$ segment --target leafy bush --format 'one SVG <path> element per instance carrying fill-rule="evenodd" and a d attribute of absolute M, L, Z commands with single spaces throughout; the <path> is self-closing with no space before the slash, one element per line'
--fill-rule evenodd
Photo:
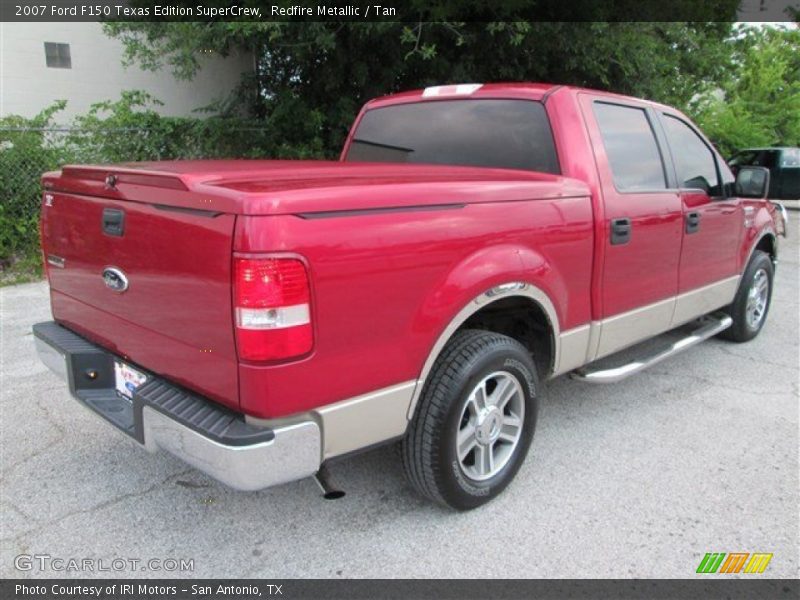
<path fill-rule="evenodd" d="M 297 158 L 321 156 L 321 145 L 314 142 L 313 134 L 308 136 L 312 143 L 288 145 L 270 135 L 271 127 L 266 122 L 235 116 L 213 116 L 206 118 L 165 117 L 158 114 L 153 107 L 161 105 L 160 101 L 142 91 L 124 91 L 120 100 L 113 102 L 101 102 L 93 105 L 87 114 L 77 117 L 68 141 L 80 163 L 106 163 L 182 159 L 221 158 Z"/>
<path fill-rule="evenodd" d="M 53 117 L 67 105 L 61 100 L 31 119 L 13 116 L 0 119 L 0 271 L 15 263 L 30 264 L 32 260 L 39 261 L 38 244 L 38 219 L 41 200 L 40 176 L 67 163 L 111 163 L 181 159 L 222 158 L 315 158 L 323 155 L 319 119 L 311 118 L 298 125 L 294 139 L 276 138 L 269 123 L 234 115 L 214 116 L 206 118 L 163 117 L 153 109 L 162 103 L 142 91 L 125 91 L 118 101 L 95 103 L 86 114 L 76 117 L 70 127 L 54 128 Z M 274 115 L 277 120 L 290 118 L 291 110 Z M 286 106 L 291 107 L 292 100 L 287 98 Z"/>
<path fill-rule="evenodd" d="M 65 106 L 65 102 L 58 102 L 31 119 L 25 119 L 13 116 L 0 119 L 0 266 L 6 267 L 16 255 L 28 256 L 36 252 L 38 245 L 38 218 L 41 193 L 40 178 L 42 173 L 56 168 L 69 160 L 69 153 L 63 144 L 53 143 L 49 137 L 47 128 L 51 127 L 53 115 Z"/>

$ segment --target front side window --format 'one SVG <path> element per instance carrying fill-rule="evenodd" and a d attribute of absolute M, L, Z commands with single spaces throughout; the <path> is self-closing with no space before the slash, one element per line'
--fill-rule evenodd
<path fill-rule="evenodd" d="M 601 102 L 596 102 L 594 106 L 595 114 L 614 180 L 615 187 L 622 192 L 666 190 L 666 180 L 662 158 L 653 131 L 646 113 L 644 109 Z"/>
<path fill-rule="evenodd" d="M 559 168 L 552 133 L 544 106 L 539 102 L 523 100 L 483 99 L 464 99 L 460 100 L 442 100 L 395 105 L 368 110 L 358 124 L 345 160 L 350 161 L 418 163 L 473 166 L 530 170 L 558 174 Z"/>
<path fill-rule="evenodd" d="M 713 152 L 696 132 L 687 124 L 678 118 L 665 114 L 663 121 L 667 139 L 671 149 L 679 184 L 681 188 L 701 189 L 711 196 L 721 196 L 721 188 L 717 172 L 716 163 Z"/>
<path fill-rule="evenodd" d="M 734 156 L 729 163 L 732 166 L 744 166 L 756 164 L 755 163 L 758 153 L 754 151 L 742 151 Z"/>

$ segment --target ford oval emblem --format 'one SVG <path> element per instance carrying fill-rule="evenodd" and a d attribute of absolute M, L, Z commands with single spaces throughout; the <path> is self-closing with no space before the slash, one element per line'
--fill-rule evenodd
<path fill-rule="evenodd" d="M 106 267 L 103 272 L 103 278 L 105 285 L 113 291 L 121 293 L 128 289 L 129 282 L 125 274 L 119 269 L 115 267 Z"/>

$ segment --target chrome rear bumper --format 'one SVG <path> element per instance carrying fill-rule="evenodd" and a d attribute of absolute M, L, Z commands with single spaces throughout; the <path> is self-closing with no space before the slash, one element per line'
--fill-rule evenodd
<path fill-rule="evenodd" d="M 149 451 L 165 450 L 215 479 L 237 490 L 258 490 L 314 475 L 320 466 L 320 429 L 313 420 L 272 430 L 275 436 L 272 440 L 245 446 L 229 446 L 214 441 L 191 429 L 180 424 L 153 408 L 145 405 L 143 412 L 144 446 Z"/>
<path fill-rule="evenodd" d="M 239 490 L 257 490 L 314 475 L 320 467 L 322 447 L 320 426 L 312 419 L 292 421 L 263 428 L 246 422 L 243 416 L 151 374 L 129 400 L 119 395 L 114 388 L 114 364 L 115 356 L 54 322 L 35 324 L 34 333 L 37 353 L 44 364 L 67 382 L 70 391 L 75 399 L 150 451 L 165 450 L 222 483 Z M 95 373 L 90 379 L 85 374 L 89 372 Z"/>

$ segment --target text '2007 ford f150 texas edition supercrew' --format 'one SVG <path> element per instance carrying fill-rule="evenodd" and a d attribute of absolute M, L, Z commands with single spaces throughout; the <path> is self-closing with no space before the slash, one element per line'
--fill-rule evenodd
<path fill-rule="evenodd" d="M 736 180 L 711 144 L 683 114 L 666 106 L 603 92 L 539 84 L 463 84 L 402 93 L 370 101 L 358 115 L 338 161 L 180 161 L 68 167 L 44 175 L 41 231 L 54 321 L 35 325 L 35 339 L 42 361 L 67 379 L 71 394 L 86 406 L 149 450 L 164 449 L 235 489 L 254 490 L 317 474 L 330 459 L 399 439 L 403 465 L 411 484 L 429 499 L 460 509 L 476 508 L 502 491 L 521 467 L 534 434 L 541 380 L 568 373 L 586 382 L 614 382 L 718 333 L 740 343 L 758 335 L 768 313 L 779 237 L 786 226 L 780 207 L 764 199 L 769 172 L 756 167 L 741 168 Z M 591 364 L 599 359 L 687 323 L 687 336 L 611 369 Z"/>

